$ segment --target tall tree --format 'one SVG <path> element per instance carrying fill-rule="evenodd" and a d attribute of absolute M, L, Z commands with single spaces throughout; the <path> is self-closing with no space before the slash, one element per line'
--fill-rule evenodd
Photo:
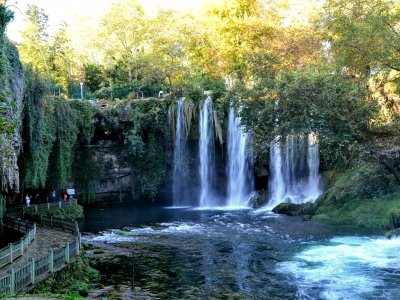
<path fill-rule="evenodd" d="M 20 57 L 23 63 L 27 65 L 32 65 L 43 77 L 50 78 L 50 72 L 48 50 L 49 46 L 47 28 L 48 30 L 48 17 L 45 13 L 44 10 L 35 5 L 28 5 L 28 8 L 26 12 L 25 26 L 21 33 L 22 42 L 19 46 Z"/>
<path fill-rule="evenodd" d="M 386 68 L 392 69 L 400 71 L 400 2 L 396 0 L 327 0 L 325 6 L 325 14 L 323 22 L 326 37 L 330 42 L 335 60 L 341 67 L 346 67 L 351 71 L 359 75 L 364 75 L 369 74 L 371 70 Z"/>
<path fill-rule="evenodd" d="M 73 80 L 74 70 L 74 66 L 77 66 L 74 63 L 74 51 L 70 44 L 70 39 L 68 33 L 68 26 L 64 21 L 61 26 L 52 39 L 49 51 L 50 64 L 51 70 L 51 77 L 54 84 L 60 86 L 63 90 L 66 96 L 69 96 L 69 91 Z"/>
<path fill-rule="evenodd" d="M 115 64 L 118 62 L 124 62 L 128 77 L 130 83 L 133 79 L 137 80 L 138 74 L 136 66 L 137 62 L 139 61 L 140 49 L 143 44 L 143 40 L 146 26 L 144 10 L 139 0 L 120 0 L 112 5 L 111 10 L 101 19 L 101 27 L 99 31 L 98 42 L 98 46 L 104 49 L 104 61 L 109 60 L 110 64 Z"/>

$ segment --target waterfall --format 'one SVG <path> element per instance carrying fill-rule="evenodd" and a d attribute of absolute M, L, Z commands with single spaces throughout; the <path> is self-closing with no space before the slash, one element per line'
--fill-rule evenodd
<path fill-rule="evenodd" d="M 252 189 L 253 179 L 250 159 L 247 147 L 248 134 L 243 131 L 240 125 L 240 117 L 235 116 L 234 108 L 232 104 L 231 105 L 229 113 L 228 134 L 228 166 L 227 170 L 228 180 L 227 193 L 228 197 L 227 206 L 246 206 L 248 201 L 249 195 Z"/>
<path fill-rule="evenodd" d="M 188 131 L 187 121 L 185 116 L 183 107 L 184 105 L 184 99 L 180 99 L 177 106 L 176 121 L 176 131 L 175 138 L 174 157 L 173 180 L 173 206 L 181 206 L 188 205 L 187 192 L 186 188 L 187 186 L 188 166 L 187 143 L 187 129 Z"/>
<path fill-rule="evenodd" d="M 274 207 L 279 203 L 280 199 L 284 199 L 285 189 L 285 184 L 282 169 L 282 164 L 281 145 L 278 139 L 276 139 L 271 143 L 270 150 L 270 167 L 269 186 L 270 198 L 269 196 L 268 207 Z"/>
<path fill-rule="evenodd" d="M 318 140 L 316 134 L 308 134 L 308 147 L 307 152 L 308 160 L 307 160 L 309 172 L 308 183 L 306 195 L 310 199 L 305 201 L 315 201 L 319 196 L 322 192 L 320 188 L 319 163 L 319 153 Z"/>
<path fill-rule="evenodd" d="M 215 160 L 214 137 L 214 133 L 213 114 L 211 97 L 207 97 L 200 112 L 200 134 L 199 147 L 200 165 L 199 169 L 200 177 L 201 188 L 200 201 L 200 207 L 206 207 L 215 206 L 215 202 L 213 198 L 212 192 L 212 188 L 214 183 L 215 177 Z"/>
<path fill-rule="evenodd" d="M 287 202 L 299 204 L 307 202 L 312 202 L 316 200 L 321 193 L 320 187 L 319 164 L 319 155 L 318 140 L 316 134 L 310 134 L 306 136 L 302 135 L 298 136 L 289 135 L 283 142 L 279 137 L 272 142 L 270 148 L 270 161 L 269 198 L 267 207 L 272 208 L 282 202 Z"/>

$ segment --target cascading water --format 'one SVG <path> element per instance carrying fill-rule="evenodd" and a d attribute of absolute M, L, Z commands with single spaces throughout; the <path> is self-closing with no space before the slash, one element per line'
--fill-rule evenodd
<path fill-rule="evenodd" d="M 199 147 L 200 165 L 199 169 L 201 186 L 200 203 L 199 203 L 201 207 L 208 207 L 215 206 L 216 204 L 213 198 L 212 188 L 214 183 L 215 177 L 215 160 L 214 137 L 214 130 L 213 117 L 212 102 L 211 97 L 207 97 L 200 112 L 200 134 Z"/>
<path fill-rule="evenodd" d="M 180 99 L 177 106 L 176 125 L 175 145 L 174 152 L 173 184 L 173 206 L 180 206 L 189 205 L 188 201 L 186 189 L 187 184 L 188 168 L 187 143 L 187 132 L 188 128 L 187 123 L 184 112 L 184 99 Z"/>
<path fill-rule="evenodd" d="M 235 116 L 234 108 L 232 104 L 229 112 L 228 135 L 228 166 L 227 170 L 228 174 L 228 188 L 227 193 L 228 197 L 227 206 L 246 206 L 248 203 L 249 195 L 252 189 L 253 181 L 249 151 L 246 146 L 248 138 L 248 134 L 243 131 L 240 125 L 240 117 Z"/>
<path fill-rule="evenodd" d="M 315 134 L 310 134 L 307 136 L 288 136 L 283 143 L 278 137 L 271 143 L 270 152 L 270 174 L 269 187 L 270 195 L 267 207 L 272 208 L 282 202 L 287 202 L 299 204 L 307 202 L 312 202 L 316 200 L 321 193 L 320 187 L 319 166 L 319 154 L 318 141 Z"/>

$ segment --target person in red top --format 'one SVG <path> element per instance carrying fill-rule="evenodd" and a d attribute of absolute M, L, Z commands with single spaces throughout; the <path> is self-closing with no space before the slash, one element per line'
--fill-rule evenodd
<path fill-rule="evenodd" d="M 65 192 L 63 198 L 64 202 L 66 202 L 68 197 L 66 193 Z"/>

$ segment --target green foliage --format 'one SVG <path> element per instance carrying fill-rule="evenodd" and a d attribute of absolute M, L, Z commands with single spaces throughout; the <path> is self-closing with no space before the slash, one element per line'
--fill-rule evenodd
<path fill-rule="evenodd" d="M 393 177 L 381 165 L 369 163 L 363 163 L 337 176 L 324 194 L 317 200 L 316 205 L 317 208 L 316 215 L 313 219 L 323 219 L 330 222 L 339 223 L 350 223 L 365 227 L 393 229 L 399 227 L 400 195 L 400 188 Z"/>
<path fill-rule="evenodd" d="M 137 157 L 134 161 L 134 168 L 136 177 L 134 180 L 134 193 L 153 199 L 158 193 L 160 184 L 164 178 L 165 172 L 165 168 L 163 144 L 154 131 L 150 130 L 147 133 L 146 142 L 142 152 Z"/>
<path fill-rule="evenodd" d="M 333 56 L 339 66 L 345 67 L 352 73 L 363 75 L 369 75 L 370 71 L 379 68 L 386 68 L 400 70 L 400 55 L 398 49 L 400 41 L 399 25 L 400 21 L 400 5 L 398 1 L 394 0 L 375 0 L 371 1 L 357 0 L 330 0 L 325 2 L 323 25 L 326 36 L 331 43 Z"/>
<path fill-rule="evenodd" d="M 167 112 L 168 102 L 161 100 L 155 99 L 153 100 L 145 100 L 129 101 L 122 104 L 117 109 L 124 111 L 125 117 L 129 122 L 125 126 L 124 141 L 127 146 L 131 159 L 131 163 L 134 171 L 133 178 L 133 192 L 136 197 L 142 196 L 148 198 L 154 199 L 165 174 L 164 149 L 165 135 L 168 131 L 166 130 L 167 124 Z"/>
<path fill-rule="evenodd" d="M 49 46 L 49 69 L 51 78 L 54 84 L 62 89 L 67 97 L 70 96 L 70 92 L 73 79 L 72 78 L 72 72 L 74 63 L 72 57 L 73 49 L 70 44 L 70 39 L 68 33 L 68 26 L 65 22 L 61 24 L 60 29 L 55 33 Z"/>
<path fill-rule="evenodd" d="M 81 204 L 86 204 L 92 202 L 95 198 L 95 187 L 94 183 L 99 177 L 100 171 L 100 167 L 93 161 L 92 156 L 91 150 L 87 148 L 80 148 L 76 153 L 75 159 L 73 165 L 73 177 L 76 188 L 79 192 L 78 198 Z"/>
<path fill-rule="evenodd" d="M 278 134 L 285 136 L 289 133 L 308 133 L 313 132 L 318 135 L 322 154 L 324 159 L 330 165 L 341 163 L 347 164 L 347 158 L 354 152 L 358 150 L 359 143 L 365 141 L 365 136 L 368 132 L 370 120 L 377 111 L 377 107 L 366 96 L 366 90 L 364 86 L 359 85 L 352 80 L 341 76 L 324 73 L 308 73 L 304 74 L 294 73 L 295 74 L 284 75 L 278 84 L 278 99 L 280 100 L 277 111 L 279 119 Z"/>
<path fill-rule="evenodd" d="M 72 109 L 69 101 L 58 99 L 54 99 L 55 108 L 56 128 L 55 134 L 56 138 L 50 159 L 51 159 L 51 165 L 49 172 L 54 175 L 49 177 L 49 183 L 51 187 L 65 188 L 68 180 L 71 178 L 72 165 L 74 161 L 79 129 L 78 128 L 77 116 Z"/>
<path fill-rule="evenodd" d="M 24 188 L 45 188 L 46 184 L 49 164 L 49 159 L 53 145 L 56 139 L 56 123 L 54 103 L 46 93 L 46 85 L 36 72 L 31 69 L 27 69 L 26 78 L 26 82 L 25 101 L 26 105 L 25 110 L 25 127 L 26 133 L 25 137 L 26 143 L 25 155 L 22 157 L 23 161 L 22 176 L 22 183 Z"/>
<path fill-rule="evenodd" d="M 12 21 L 14 17 L 14 13 L 5 6 L 6 5 L 1 4 L 0 7 L 0 35 L 2 38 L 3 40 L 6 28 L 10 21 Z"/>
<path fill-rule="evenodd" d="M 69 102 L 76 118 L 76 125 L 79 131 L 78 139 L 81 144 L 89 144 L 94 134 L 95 129 L 93 124 L 94 120 L 94 113 L 95 111 L 93 107 L 88 101 L 77 100 L 73 100 Z"/>
<path fill-rule="evenodd" d="M 101 85 L 106 81 L 104 69 L 101 65 L 93 63 L 89 63 L 84 65 L 85 83 L 85 85 L 89 90 L 92 93 L 100 89 Z"/>
<path fill-rule="evenodd" d="M 271 93 L 265 98 L 251 99 L 243 102 L 243 110 L 242 115 L 245 126 L 254 130 L 254 145 L 256 155 L 265 155 L 270 141 L 277 136 L 284 137 L 291 134 L 304 134 L 313 133 L 318 136 L 322 156 L 326 166 L 331 167 L 340 164 L 348 165 L 350 157 L 354 157 L 363 149 L 360 149 L 369 132 L 369 125 L 372 118 L 377 111 L 377 105 L 366 97 L 366 88 L 349 78 L 323 71 L 317 72 L 309 71 L 304 73 L 296 72 L 283 73 L 276 83 L 275 88 L 275 93 Z"/>
<path fill-rule="evenodd" d="M 47 32 L 48 24 L 48 17 L 44 10 L 34 5 L 28 5 L 28 8 L 26 12 L 26 26 L 21 33 L 22 41 L 19 48 L 21 59 L 25 65 L 29 65 L 44 78 L 48 79 L 50 76 L 49 60 L 48 41 L 48 36 Z"/>
<path fill-rule="evenodd" d="M 201 75 L 203 76 L 192 77 L 184 79 L 183 88 L 184 86 L 185 94 L 186 98 L 190 99 L 197 103 L 205 99 L 204 92 L 205 90 L 209 90 L 213 91 L 212 97 L 214 101 L 222 97 L 226 92 L 225 82 L 223 80 L 214 77 L 210 75 Z"/>
<path fill-rule="evenodd" d="M 33 291 L 34 294 L 45 294 L 45 293 L 69 295 L 72 297 L 87 296 L 94 281 L 99 278 L 99 272 L 91 267 L 89 258 L 85 255 L 81 255 L 73 262 L 68 266 L 47 279 L 36 286 Z"/>
<path fill-rule="evenodd" d="M 32 214 L 39 214 L 43 215 L 48 216 L 67 219 L 81 219 L 84 217 L 84 213 L 83 208 L 81 205 L 75 205 L 73 206 L 66 206 L 61 208 L 40 210 L 39 212 Z"/>
<path fill-rule="evenodd" d="M 78 100 L 73 100 L 69 101 L 62 99 L 53 98 L 47 93 L 46 84 L 36 71 L 28 69 L 26 80 L 25 103 L 26 101 L 25 116 L 25 125 L 24 139 L 27 141 L 25 149 L 25 154 L 21 159 L 23 180 L 22 181 L 24 188 L 46 188 L 48 182 L 52 188 L 65 188 L 67 182 L 71 177 L 71 170 L 75 155 L 75 151 L 78 141 L 83 144 L 88 144 L 92 138 L 94 131 L 93 118 L 94 110 L 90 103 Z"/>

